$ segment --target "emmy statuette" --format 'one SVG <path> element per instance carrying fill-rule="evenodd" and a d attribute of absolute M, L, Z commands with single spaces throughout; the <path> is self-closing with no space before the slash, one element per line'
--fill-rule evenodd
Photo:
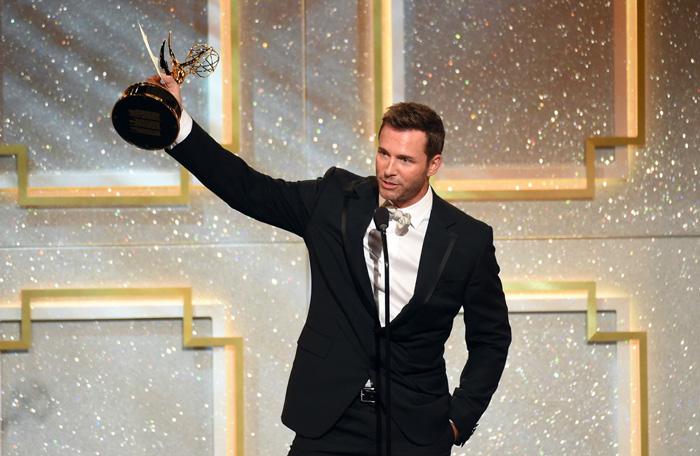
<path fill-rule="evenodd" d="M 164 87 L 147 82 L 139 82 L 128 87 L 114 106 L 111 115 L 114 128 L 125 141 L 140 148 L 150 150 L 162 149 L 174 143 L 179 131 L 179 122 L 182 109 L 175 97 Z M 171 46 L 171 35 L 169 34 L 167 42 L 170 59 L 170 67 L 165 60 L 165 40 L 161 45 L 158 65 L 164 73 L 173 77 L 178 84 L 182 84 L 188 74 L 200 77 L 206 77 L 214 71 L 219 61 L 219 54 L 211 47 L 205 44 L 197 44 L 193 45 L 182 63 L 177 60 Z M 143 35 L 149 51 L 147 40 Z"/>

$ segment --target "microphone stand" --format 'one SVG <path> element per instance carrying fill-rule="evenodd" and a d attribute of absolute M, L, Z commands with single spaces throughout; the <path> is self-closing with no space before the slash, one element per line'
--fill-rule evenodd
<path fill-rule="evenodd" d="M 391 386 L 391 349 L 390 344 L 391 338 L 390 315 L 390 291 L 389 268 L 389 261 L 388 248 L 386 234 L 386 225 L 384 229 L 380 229 L 383 247 L 385 275 L 385 330 L 386 334 L 385 357 L 386 383 L 386 455 L 391 456 Z"/>
<path fill-rule="evenodd" d="M 386 411 L 385 419 L 386 433 L 386 456 L 391 456 L 391 354 L 390 299 L 389 260 L 386 232 L 389 224 L 390 214 L 386 207 L 380 207 L 375 211 L 374 218 L 375 225 L 380 232 L 383 246 L 385 277 L 385 330 L 386 334 L 385 359 L 386 397 L 381 401 L 385 403 Z M 379 429 L 381 425 L 381 414 L 377 415 L 377 428 Z M 377 372 L 377 378 L 380 379 L 380 372 Z M 378 387 L 379 393 L 382 388 Z M 381 393 L 377 396 L 381 397 Z"/>

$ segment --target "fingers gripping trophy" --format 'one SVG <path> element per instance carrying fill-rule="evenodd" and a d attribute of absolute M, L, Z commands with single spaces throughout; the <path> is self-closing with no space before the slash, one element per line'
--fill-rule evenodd
<path fill-rule="evenodd" d="M 153 150 L 165 148 L 174 142 L 179 132 L 179 124 L 182 108 L 179 101 L 169 90 L 154 82 L 135 83 L 127 88 L 113 107 L 112 116 L 113 125 L 118 134 L 127 142 L 143 149 Z M 204 78 L 214 72 L 220 58 L 216 50 L 205 44 L 196 44 L 191 47 L 183 62 L 178 61 L 172 49 L 170 32 L 167 41 L 168 54 L 170 58 L 170 64 L 166 63 L 165 54 L 166 40 L 162 44 L 160 50 L 160 58 L 156 60 L 155 56 L 151 53 L 145 33 L 140 29 L 149 54 L 160 77 L 164 74 L 172 77 L 179 86 L 189 74 Z"/>

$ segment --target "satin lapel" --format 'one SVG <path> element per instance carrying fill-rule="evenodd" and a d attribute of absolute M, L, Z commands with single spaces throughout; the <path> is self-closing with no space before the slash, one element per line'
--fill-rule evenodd
<path fill-rule="evenodd" d="M 427 303 L 431 297 L 448 260 L 458 235 L 448 229 L 455 223 L 447 203 L 436 195 L 434 195 L 433 206 L 421 253 L 414 294 L 410 301 L 392 322 L 392 326 L 398 325 L 405 320 L 421 306 Z"/>
<path fill-rule="evenodd" d="M 377 321 L 378 317 L 364 255 L 363 240 L 366 229 L 378 204 L 378 198 L 376 182 L 373 178 L 368 178 L 358 182 L 346 191 L 341 219 L 341 229 L 346 257 L 351 274 L 356 287 L 360 290 L 365 308 L 373 319 Z"/>

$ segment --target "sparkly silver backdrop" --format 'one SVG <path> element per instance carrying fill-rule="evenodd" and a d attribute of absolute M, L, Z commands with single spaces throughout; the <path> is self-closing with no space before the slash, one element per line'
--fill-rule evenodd
<path fill-rule="evenodd" d="M 625 297 L 635 309 L 631 328 L 648 332 L 650 455 L 694 454 L 700 446 L 698 354 L 700 231 L 698 175 L 700 168 L 700 82 L 700 5 L 694 0 L 648 1 L 646 30 L 647 144 L 634 150 L 627 182 L 598 190 L 593 201 L 459 202 L 460 208 L 494 226 L 502 280 L 594 280 L 601 291 Z M 236 331 L 244 337 L 246 455 L 283 455 L 293 435 L 278 421 L 295 343 L 305 316 L 308 288 L 306 251 L 299 239 L 236 214 L 204 190 L 194 191 L 191 206 L 166 208 L 22 209 L 16 205 L 16 192 L 0 191 L 0 304 L 17 307 L 21 288 L 192 286 L 194 299 L 224 302 Z M 450 164 L 580 164 L 584 136 L 613 133 L 611 2 L 546 1 L 538 2 L 404 2 L 405 95 L 434 104 L 449 125 L 446 158 Z M 120 90 L 151 73 L 135 25 L 138 19 L 146 26 L 153 44 L 171 28 L 181 48 L 207 36 L 207 2 L 46 2 L 4 0 L 0 7 L 2 42 L 0 143 L 27 143 L 30 151 L 30 176 L 70 173 L 176 171 L 176 166 L 163 153 L 147 153 L 125 146 L 110 129 L 109 111 Z M 245 2 L 241 2 L 242 154 L 262 170 L 288 179 L 312 178 L 337 164 L 361 173 L 373 172 L 370 2 Z M 617 455 L 620 383 L 616 345 L 586 344 L 584 313 L 512 314 L 514 341 L 503 381 L 473 438 L 454 455 L 526 454 Z M 63 344 L 41 349 L 37 323 L 34 348 L 26 354 L 2 354 L 2 454 L 24 454 L 11 446 L 28 442 L 13 424 L 30 403 L 49 403 L 64 416 L 50 419 L 32 454 L 63 455 L 94 450 L 91 443 L 102 437 L 101 454 L 124 454 L 123 438 L 135 444 L 129 454 L 147 453 L 162 436 L 144 436 L 141 429 L 105 432 L 94 424 L 78 427 L 70 449 L 58 449 L 51 438 L 100 414 L 103 429 L 116 429 L 107 401 L 94 399 L 88 406 L 61 400 L 64 394 L 84 394 L 85 384 L 56 383 L 52 373 L 71 364 L 55 365 Z M 99 347 L 73 342 L 67 362 L 82 362 L 69 371 L 77 375 L 103 368 L 113 383 L 125 375 L 126 355 L 115 365 L 100 364 Z M 148 356 L 180 343 L 176 329 L 161 322 L 140 343 Z M 188 401 L 186 410 L 201 419 L 181 436 L 192 451 L 207 454 L 207 444 L 193 438 L 210 433 L 206 411 Z M 463 329 L 459 318 L 445 353 L 453 386 L 465 359 Z M 186 107 L 200 123 L 209 124 L 205 84 L 194 80 L 186 86 Z M 183 350 L 151 375 L 188 375 L 200 353 Z M 79 334 L 98 328 L 105 340 L 136 338 L 136 334 L 110 324 L 81 323 Z M 26 375 L 21 369 L 31 369 L 44 392 L 29 387 L 14 411 L 11 393 Z M 205 384 L 183 385 L 181 393 L 202 404 L 212 397 Z M 15 186 L 14 160 L 0 157 L 0 180 L 6 188 Z M 170 419 L 177 406 L 149 402 L 154 421 Z M 51 325 L 46 334 L 69 342 L 75 327 Z M 141 413 L 132 409 L 124 419 L 133 425 Z M 606 313 L 600 325 L 613 329 L 614 318 Z M 6 338 L 17 326 L 2 326 Z M 29 411 L 24 423 L 38 423 Z M 80 422 L 64 418 L 81 412 Z"/>
<path fill-rule="evenodd" d="M 582 139 L 586 136 L 612 134 L 613 68 L 613 9 L 611 1 L 590 1 L 586 2 L 550 1 L 538 5 L 534 2 L 444 2 L 441 7 L 450 14 L 438 14 L 431 2 L 405 1 L 405 58 L 406 98 L 429 102 L 440 108 L 449 135 L 445 150 L 446 165 L 462 163 L 473 165 L 536 164 L 545 168 L 557 163 L 580 164 L 583 159 Z"/>
<path fill-rule="evenodd" d="M 30 146 L 33 173 L 79 172 L 161 170 L 177 168 L 164 152 L 146 154 L 127 144 L 114 134 L 110 118 L 111 109 L 116 98 L 129 84 L 143 80 L 155 71 L 148 59 L 137 25 L 138 20 L 144 25 L 155 51 L 170 30 L 174 32 L 173 45 L 179 58 L 183 58 L 190 45 L 198 40 L 207 40 L 207 1 L 176 2 L 150 1 L 88 2 L 77 0 L 50 2 L 11 0 L 2 2 L 0 14 L 3 40 L 2 60 L 6 63 L 2 72 L 1 134 L 3 143 L 21 143 Z M 206 99 L 202 97 L 204 85 L 188 83 L 188 111 L 203 117 Z M 2 170 L 12 169 L 5 160 Z"/>
<path fill-rule="evenodd" d="M 77 454 L 152 454 L 187 455 L 212 453 L 212 371 L 211 352 L 205 351 L 181 350 L 181 324 L 179 320 L 149 321 L 38 322 L 34 324 L 34 342 L 30 352 L 15 352 L 2 355 L 2 394 L 3 424 L 2 455 Z"/>

